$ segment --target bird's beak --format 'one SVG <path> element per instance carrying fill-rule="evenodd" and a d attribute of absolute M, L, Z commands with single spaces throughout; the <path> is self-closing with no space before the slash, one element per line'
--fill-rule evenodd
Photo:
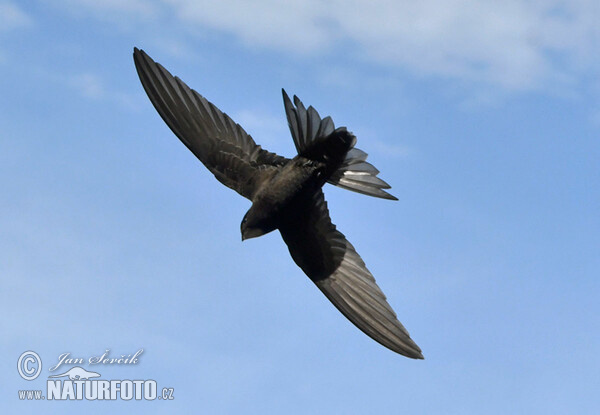
<path fill-rule="evenodd" d="M 242 241 L 249 239 L 258 237 L 264 235 L 264 231 L 258 228 L 246 228 L 242 233 Z"/>

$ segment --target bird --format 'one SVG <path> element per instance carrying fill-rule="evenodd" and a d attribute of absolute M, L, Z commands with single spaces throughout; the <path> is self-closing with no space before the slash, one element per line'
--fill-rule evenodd
<path fill-rule="evenodd" d="M 386 348 L 412 359 L 424 359 L 423 354 L 400 321 L 363 261 L 353 246 L 331 221 L 322 188 L 327 183 L 370 196 L 392 200 L 398 199 L 385 191 L 391 187 L 376 175 L 380 172 L 367 161 L 367 153 L 355 147 L 357 139 L 345 126 L 336 128 L 330 116 L 322 118 L 312 106 L 306 108 L 299 98 L 294 96 L 292 101 L 282 88 L 284 108 L 290 131 L 298 154 L 290 159 L 262 149 L 243 128 L 213 104 L 163 67 L 142 50 L 135 47 L 133 57 L 138 76 L 151 102 L 169 128 L 221 183 L 253 202 L 240 224 L 242 241 L 278 230 L 293 260 L 340 312 L 359 329 Z"/>

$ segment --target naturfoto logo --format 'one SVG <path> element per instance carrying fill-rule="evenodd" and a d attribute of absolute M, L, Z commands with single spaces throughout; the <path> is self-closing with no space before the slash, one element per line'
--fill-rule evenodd
<path fill-rule="evenodd" d="M 140 380 L 127 379 L 111 380 L 98 379 L 103 376 L 99 372 L 86 369 L 81 365 L 97 366 L 102 365 L 137 365 L 144 350 L 139 348 L 135 353 L 112 356 L 107 348 L 104 353 L 86 358 L 78 357 L 72 357 L 70 351 L 59 355 L 56 364 L 47 370 L 51 373 L 46 381 L 46 391 L 41 390 L 18 390 L 19 399 L 27 401 L 34 400 L 133 400 L 172 400 L 174 389 L 169 387 L 158 388 L 156 381 L 152 379 Z M 42 360 L 36 352 L 28 351 L 21 354 L 18 360 L 18 371 L 23 380 L 32 381 L 39 377 L 42 371 Z"/>

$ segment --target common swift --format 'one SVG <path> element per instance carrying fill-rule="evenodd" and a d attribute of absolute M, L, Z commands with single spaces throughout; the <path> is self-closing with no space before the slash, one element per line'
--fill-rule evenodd
<path fill-rule="evenodd" d="M 422 359 L 421 349 L 415 344 L 389 304 L 373 277 L 352 245 L 331 221 L 322 188 L 326 182 L 353 191 L 380 198 L 398 200 L 383 189 L 390 189 L 389 185 L 376 176 L 380 172 L 366 160 L 368 154 L 354 147 L 357 138 L 344 127 L 336 128 L 330 116 L 322 118 L 311 105 L 307 109 L 295 95 L 292 101 L 282 89 L 284 106 L 290 130 L 298 154 L 291 159 L 263 150 L 243 128 L 206 99 L 149 57 L 144 51 L 134 48 L 134 61 L 141 82 L 150 100 L 162 118 L 174 133 L 219 181 L 250 200 L 252 205 L 243 218 L 241 225 L 242 240 L 260 236 L 278 229 L 294 261 L 337 308 L 345 316 L 362 331 L 385 347 L 410 358 Z"/>

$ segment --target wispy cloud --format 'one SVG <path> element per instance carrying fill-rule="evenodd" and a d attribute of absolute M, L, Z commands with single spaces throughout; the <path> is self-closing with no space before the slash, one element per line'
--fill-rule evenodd
<path fill-rule="evenodd" d="M 30 16 L 13 3 L 6 1 L 0 1 L 0 32 L 5 32 L 24 27 L 30 26 L 33 22 Z"/>
<path fill-rule="evenodd" d="M 373 147 L 374 151 L 379 155 L 390 158 L 403 158 L 407 157 L 412 153 L 408 146 L 402 144 L 385 142 L 377 139 L 371 139 L 369 142 L 369 146 Z"/>
<path fill-rule="evenodd" d="M 357 147 L 363 150 L 367 150 L 362 143 L 368 143 L 368 149 L 367 153 L 389 159 L 403 159 L 409 157 L 414 154 L 412 149 L 407 145 L 401 142 L 397 139 L 382 137 L 377 131 L 368 127 L 360 126 L 352 131 L 358 138 Z"/>
<path fill-rule="evenodd" d="M 277 116 L 266 111 L 251 109 L 245 109 L 232 114 L 232 118 L 243 127 L 245 131 L 251 135 L 257 143 L 262 145 L 270 151 L 283 151 L 288 143 L 289 135 L 289 131 L 287 125 L 287 121 L 283 113 Z"/>
<path fill-rule="evenodd" d="M 152 19 L 158 15 L 158 2 L 154 1 L 134 0 L 105 0 L 101 1 L 91 0 L 53 0 L 52 4 L 60 6 L 71 13 L 78 14 L 85 13 L 104 20 L 122 21 L 128 21 L 131 23 L 142 20 Z"/>
<path fill-rule="evenodd" d="M 318 55 L 335 56 L 336 48 L 343 50 L 346 58 L 409 71 L 418 76 L 444 77 L 470 83 L 489 84 L 509 91 L 539 89 L 571 88 L 579 77 L 599 72 L 600 4 L 594 0 L 508 0 L 501 2 L 493 0 L 424 0 L 420 2 L 388 0 L 331 0 L 326 2 L 314 0 L 291 0 L 286 2 L 259 0 L 249 3 L 242 0 L 224 0 L 217 2 L 198 2 L 194 0 L 158 0 L 150 1 L 128 0 L 103 2 L 62 0 L 69 8 L 84 10 L 93 15 L 127 15 L 130 25 L 152 17 L 160 21 L 179 22 L 189 36 L 195 36 L 200 28 L 231 34 L 247 47 L 273 49 L 289 55 Z"/>
<path fill-rule="evenodd" d="M 106 100 L 114 102 L 121 106 L 121 107 L 133 110 L 137 109 L 136 100 L 129 95 L 109 88 L 99 76 L 89 72 L 75 75 L 69 78 L 61 78 L 60 81 L 65 83 L 79 93 L 83 98 L 94 100 Z"/>
<path fill-rule="evenodd" d="M 93 74 L 89 73 L 86 73 L 77 75 L 70 79 L 70 85 L 76 89 L 80 92 L 82 96 L 93 99 L 98 99 L 104 97 L 106 94 L 106 90 L 99 77 Z"/>
<path fill-rule="evenodd" d="M 33 25 L 33 20 L 31 17 L 15 4 L 9 1 L 4 1 L 0 0 L 0 36 L 4 37 L 9 36 L 13 31 L 29 27 Z M 0 64 L 3 64 L 9 61 L 8 53 L 3 49 L 5 45 L 0 40 Z"/>
<path fill-rule="evenodd" d="M 328 49 L 337 37 L 337 25 L 336 20 L 331 14 L 329 5 L 317 0 L 291 0 L 283 2 L 269 0 L 265 0 L 249 3 L 243 0 L 233 0 L 205 3 L 183 0 L 165 0 L 172 8 L 181 21 L 196 25 L 200 24 L 215 29 L 234 34 L 245 44 L 253 46 L 258 45 L 284 51 L 295 54 L 310 54 Z"/>
<path fill-rule="evenodd" d="M 234 34 L 246 44 L 276 49 L 293 54 L 319 53 L 331 50 L 338 45 L 350 45 L 355 58 L 390 66 L 401 67 L 420 75 L 432 75 L 495 84 L 504 88 L 515 90 L 538 88 L 557 83 L 569 83 L 574 76 L 592 66 L 597 70 L 600 32 L 595 22 L 600 21 L 600 7 L 596 1 L 538 1 L 508 0 L 503 2 L 474 0 L 449 0 L 442 3 L 432 0 L 418 2 L 383 0 L 356 0 L 351 2 L 334 0 L 328 2 L 298 1 L 281 2 L 265 1 L 253 2 L 251 7 L 241 0 L 227 0 L 206 5 L 190 0 L 168 0 L 182 21 L 191 22 Z"/>

